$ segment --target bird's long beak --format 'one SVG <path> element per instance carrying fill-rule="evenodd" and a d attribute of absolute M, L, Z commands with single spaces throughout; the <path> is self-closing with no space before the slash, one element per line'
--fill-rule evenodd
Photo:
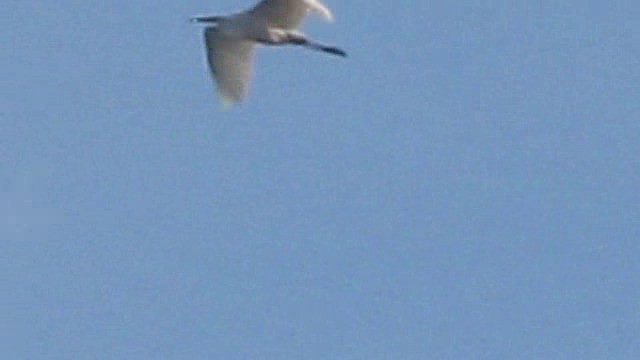
<path fill-rule="evenodd" d="M 191 18 L 191 22 L 198 23 L 216 23 L 218 22 L 223 18 L 219 16 L 205 16 L 203 17 L 195 17 Z"/>

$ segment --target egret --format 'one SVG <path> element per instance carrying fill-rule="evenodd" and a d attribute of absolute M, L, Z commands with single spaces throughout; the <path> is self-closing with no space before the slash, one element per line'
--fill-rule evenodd
<path fill-rule="evenodd" d="M 337 47 L 326 45 L 309 39 L 298 29 L 308 13 L 315 12 L 328 21 L 333 21 L 333 16 L 329 8 L 317 0 L 262 0 L 251 9 L 228 16 L 205 16 L 192 18 L 192 22 L 214 24 L 204 28 L 204 37 L 209 67 L 223 103 L 228 106 L 242 101 L 247 96 L 248 86 L 252 71 L 252 64 L 256 44 L 276 46 L 285 45 L 295 45 L 339 56 L 346 57 L 346 52 Z"/>

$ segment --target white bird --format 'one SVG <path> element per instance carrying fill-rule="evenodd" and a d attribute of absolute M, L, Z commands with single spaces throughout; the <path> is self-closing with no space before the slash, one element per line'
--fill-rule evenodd
<path fill-rule="evenodd" d="M 330 10 L 318 0 L 263 0 L 249 10 L 228 16 L 208 16 L 191 18 L 193 22 L 206 23 L 212 23 L 216 25 L 205 27 L 204 36 L 209 66 L 223 103 L 227 106 L 242 101 L 247 95 L 248 85 L 251 75 L 255 44 L 274 45 L 297 45 L 339 56 L 346 57 L 346 52 L 339 48 L 322 44 L 309 39 L 298 29 L 308 12 L 316 12 L 328 21 L 333 21 L 333 16 Z"/>

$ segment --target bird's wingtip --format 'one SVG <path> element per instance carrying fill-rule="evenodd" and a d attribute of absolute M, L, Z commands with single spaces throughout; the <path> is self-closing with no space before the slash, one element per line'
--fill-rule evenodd
<path fill-rule="evenodd" d="M 218 93 L 219 101 L 221 105 L 223 111 L 225 111 L 229 110 L 239 103 L 241 101 L 240 100 L 233 97 L 225 94 L 218 90 Z"/>
<path fill-rule="evenodd" d="M 307 3 L 311 9 L 317 13 L 324 19 L 329 22 L 333 22 L 334 21 L 334 17 L 330 9 L 319 1 L 315 0 L 309 0 Z"/>
<path fill-rule="evenodd" d="M 333 23 L 331 22 L 335 22 L 335 18 L 331 11 L 330 10 L 325 8 L 324 11 L 320 11 L 321 16 L 328 22 Z"/>

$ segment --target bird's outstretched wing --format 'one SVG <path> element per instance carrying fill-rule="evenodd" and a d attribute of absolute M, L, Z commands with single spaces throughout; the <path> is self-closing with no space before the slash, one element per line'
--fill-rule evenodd
<path fill-rule="evenodd" d="M 251 14 L 266 21 L 271 26 L 284 29 L 294 29 L 298 28 L 309 11 L 314 11 L 320 15 L 328 21 L 333 21 L 333 16 L 328 7 L 323 4 L 318 0 L 263 0 L 250 10 Z"/>
<path fill-rule="evenodd" d="M 217 88 L 224 104 L 229 105 L 241 101 L 246 95 L 248 91 L 248 86 L 252 73 L 252 65 L 254 53 L 254 43 L 226 35 L 220 32 L 214 27 L 209 27 L 204 30 L 204 34 L 208 61 L 212 75 L 217 85 Z"/>

